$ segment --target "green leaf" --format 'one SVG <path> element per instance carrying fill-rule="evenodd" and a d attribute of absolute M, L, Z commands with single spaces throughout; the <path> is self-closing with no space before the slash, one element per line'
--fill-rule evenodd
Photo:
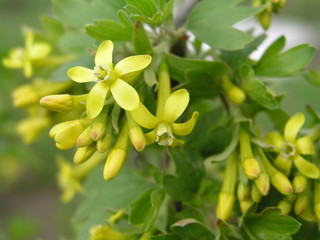
<path fill-rule="evenodd" d="M 115 21 L 111 20 L 95 20 L 92 24 L 88 24 L 85 26 L 86 32 L 88 35 L 96 39 L 101 41 L 105 40 L 120 41 L 124 41 L 131 40 L 132 36 L 132 27 L 127 25 L 125 26 Z"/>
<path fill-rule="evenodd" d="M 91 48 L 95 48 L 95 41 L 91 38 L 84 34 L 79 32 L 68 32 L 61 37 L 58 42 L 58 45 L 63 52 L 66 53 L 76 54 L 77 56 L 82 55 L 88 55 L 88 50 Z"/>
<path fill-rule="evenodd" d="M 90 23 L 94 20 L 99 19 L 104 19 L 117 20 L 117 11 L 125 5 L 125 0 L 119 0 L 116 1 L 112 0 L 94 0 L 90 1 L 80 0 L 53 0 L 53 7 L 54 11 L 59 18 L 64 22 L 75 28 L 82 28 L 86 24 Z"/>
<path fill-rule="evenodd" d="M 310 70 L 308 73 L 304 74 L 304 78 L 316 86 L 320 86 L 320 73 L 314 70 Z"/>
<path fill-rule="evenodd" d="M 251 236 L 254 236 L 256 240 L 288 240 L 292 238 L 289 236 L 295 233 L 300 229 L 301 224 L 293 218 L 285 215 L 281 215 L 281 210 L 277 208 L 270 207 L 265 209 L 259 214 L 252 214 L 248 213 L 243 220 L 242 227 L 245 231 L 245 232 Z"/>
<path fill-rule="evenodd" d="M 161 206 L 165 196 L 165 194 L 164 190 L 157 187 L 156 187 L 146 191 L 146 192 L 141 195 L 133 202 L 131 206 L 131 210 L 129 218 L 130 224 L 140 225 L 138 224 L 143 225 L 143 231 L 146 232 L 152 227 L 156 219 Z"/>
<path fill-rule="evenodd" d="M 127 4 L 128 3 L 125 7 L 131 14 L 130 16 L 134 19 L 153 25 L 158 25 L 162 23 L 166 18 L 168 18 L 172 11 L 174 1 L 172 0 L 171 0 L 165 4 L 164 2 L 159 2 L 158 0 L 158 5 L 156 4 L 154 0 L 127 0 Z"/>
<path fill-rule="evenodd" d="M 142 24 L 140 21 L 136 21 L 136 22 L 133 29 L 133 47 L 136 54 L 151 54 L 152 52 L 152 47 L 149 38 L 146 33 Z"/>
<path fill-rule="evenodd" d="M 190 240 L 201 240 L 199 239 L 207 240 L 211 240 L 215 239 L 215 237 L 213 233 L 205 226 L 201 223 L 194 219 L 190 218 L 186 219 L 182 219 L 175 223 L 171 226 L 171 230 L 175 233 L 176 233 L 185 239 Z"/>
<path fill-rule="evenodd" d="M 203 171 L 202 158 L 198 152 L 189 150 L 188 154 L 179 149 L 175 148 L 169 149 L 170 158 L 175 162 L 176 168 L 176 176 L 170 175 L 168 174 L 164 176 L 164 182 L 163 180 L 164 187 L 167 193 L 176 200 L 181 201 L 186 201 L 191 199 L 198 190 L 199 185 L 203 175 Z"/>
<path fill-rule="evenodd" d="M 189 91 L 190 95 L 193 100 L 201 98 L 211 98 L 215 97 L 218 93 L 219 88 L 217 83 L 210 75 L 205 72 L 198 70 L 193 69 L 189 69 L 185 71 L 185 75 L 187 80 L 187 84 L 183 86 Z"/>
<path fill-rule="evenodd" d="M 242 71 L 243 81 L 242 86 L 244 90 L 252 99 L 256 101 L 262 106 L 270 110 L 274 110 L 278 108 L 278 104 L 276 100 L 267 90 L 263 82 L 255 78 L 254 77 L 254 73 L 252 69 L 248 66 L 244 66 L 241 70 Z"/>
<path fill-rule="evenodd" d="M 220 48 L 226 50 L 234 50 L 243 48 L 247 44 L 252 41 L 252 37 L 249 35 L 239 30 L 232 28 L 232 25 L 242 20 L 255 15 L 263 9 L 264 7 L 256 8 L 245 6 L 235 6 L 244 0 L 230 0 L 226 1 L 216 0 L 206 0 L 197 4 L 189 16 L 187 23 L 187 28 L 192 31 L 197 38 L 215 48 Z"/>
<path fill-rule="evenodd" d="M 181 239 L 179 235 L 172 233 L 168 233 L 170 234 L 166 234 L 153 236 L 150 237 L 150 240 L 179 240 Z"/>
<path fill-rule="evenodd" d="M 111 209 L 117 210 L 124 209 L 128 209 L 133 199 L 136 199 L 146 188 L 149 184 L 144 179 L 140 178 L 129 169 L 127 168 L 123 168 L 115 179 L 110 182 L 106 182 L 103 178 L 102 174 L 103 170 L 102 167 L 94 170 L 88 177 L 84 185 L 85 193 L 85 197 L 75 214 L 72 220 L 75 223 L 78 240 L 87 240 L 89 237 L 89 230 L 92 226 L 104 223 L 105 219 L 107 219 L 111 216 L 105 209 Z M 131 227 L 130 231 L 132 231 Z"/>
<path fill-rule="evenodd" d="M 286 77 L 295 75 L 304 70 L 311 62 L 315 53 L 315 48 L 310 46 L 307 44 L 303 44 L 290 49 L 290 50 L 280 53 L 285 44 L 285 37 L 280 37 L 267 49 L 263 56 L 257 64 L 254 69 L 257 75 L 261 76 L 270 77 Z"/>
<path fill-rule="evenodd" d="M 197 59 L 190 59 L 178 57 L 174 55 L 168 54 L 167 53 L 166 58 L 166 59 L 171 77 L 180 82 L 186 82 L 186 71 L 192 69 L 192 70 L 196 70 L 204 72 L 208 74 L 213 78 L 215 78 L 219 77 L 228 72 L 229 68 L 228 67 L 225 63 L 217 61 L 209 61 Z"/>

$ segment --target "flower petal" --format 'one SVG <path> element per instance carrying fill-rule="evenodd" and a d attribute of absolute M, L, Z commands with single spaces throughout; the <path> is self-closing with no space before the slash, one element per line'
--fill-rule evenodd
<path fill-rule="evenodd" d="M 275 131 L 273 132 L 269 132 L 266 136 L 264 140 L 265 140 L 265 142 L 276 147 L 276 151 L 280 151 L 281 147 L 285 145 L 285 141 L 283 137 L 280 132 Z"/>
<path fill-rule="evenodd" d="M 309 178 L 315 179 L 319 178 L 319 169 L 312 163 L 308 161 L 299 155 L 297 154 L 293 159 L 293 161 L 295 165 L 301 174 L 302 174 Z"/>
<path fill-rule="evenodd" d="M 199 114 L 198 112 L 194 112 L 192 116 L 187 122 L 183 123 L 174 123 L 172 124 L 173 132 L 174 133 L 178 135 L 183 136 L 189 134 L 193 129 L 195 125 L 198 118 Z"/>
<path fill-rule="evenodd" d="M 95 117 L 99 115 L 99 114 L 103 108 L 107 94 L 109 90 L 109 85 L 106 84 L 102 82 L 95 85 L 91 90 L 88 95 L 86 103 L 87 114 L 89 119 L 95 118 Z"/>
<path fill-rule="evenodd" d="M 139 106 L 139 96 L 135 89 L 132 86 L 120 79 L 116 79 L 114 83 L 112 84 L 110 88 L 113 96 L 115 100 L 120 106 L 122 108 L 126 110 L 131 111 L 135 109 Z"/>
<path fill-rule="evenodd" d="M 303 113 L 297 113 L 288 120 L 285 126 L 284 133 L 284 139 L 292 143 L 294 142 L 298 133 L 305 121 L 305 117 Z"/>
<path fill-rule="evenodd" d="M 185 110 L 188 105 L 189 101 L 189 94 L 187 90 L 185 89 L 180 89 L 170 94 L 165 104 L 164 112 L 162 120 L 166 122 L 172 123 L 180 117 Z"/>
<path fill-rule="evenodd" d="M 23 61 L 25 54 L 25 53 L 24 49 L 20 48 L 13 48 L 9 53 L 9 57 L 3 59 L 3 65 L 8 68 L 19 68 L 23 67 Z"/>
<path fill-rule="evenodd" d="M 315 150 L 314 145 L 312 140 L 309 136 L 305 136 L 300 138 L 296 141 L 297 152 L 300 154 L 305 155 L 311 155 L 315 153 Z"/>
<path fill-rule="evenodd" d="M 114 46 L 112 42 L 113 41 L 107 40 L 103 42 L 102 42 L 98 48 L 98 49 L 95 56 L 95 65 L 98 66 L 103 66 L 107 65 L 108 67 L 112 68 L 112 55 Z"/>
<path fill-rule="evenodd" d="M 38 59 L 43 58 L 49 55 L 51 51 L 51 46 L 49 44 L 45 43 L 37 43 L 32 46 L 29 54 L 31 59 Z"/>
<path fill-rule="evenodd" d="M 79 83 L 90 82 L 95 81 L 94 72 L 93 70 L 84 67 L 78 66 L 74 67 L 73 67 L 67 71 L 67 75 L 74 81 Z"/>
<path fill-rule="evenodd" d="M 33 70 L 32 65 L 30 61 L 25 61 L 24 66 L 24 75 L 28 78 L 30 78 L 33 74 Z"/>
<path fill-rule="evenodd" d="M 290 173 L 290 172 L 292 165 L 292 161 L 291 159 L 293 158 L 287 158 L 283 157 L 280 155 L 275 159 L 274 164 L 274 166 L 283 173 L 288 176 Z"/>
<path fill-rule="evenodd" d="M 149 145 L 155 142 L 156 142 L 157 136 L 156 129 L 155 129 L 150 132 L 146 134 L 145 135 L 145 139 L 146 143 L 144 144 Z"/>
<path fill-rule="evenodd" d="M 141 103 L 140 103 L 138 108 L 137 108 L 129 113 L 131 113 L 131 115 L 135 121 L 136 122 L 141 126 L 148 129 L 152 129 L 156 127 L 156 126 L 159 122 L 159 119 L 157 118 L 149 112 L 149 110 Z"/>
<path fill-rule="evenodd" d="M 138 55 L 136 56 L 131 56 L 123 59 L 119 62 L 116 64 L 114 69 L 117 75 L 122 79 L 127 82 L 131 81 L 135 78 L 151 63 L 152 59 L 152 57 L 148 55 Z"/>

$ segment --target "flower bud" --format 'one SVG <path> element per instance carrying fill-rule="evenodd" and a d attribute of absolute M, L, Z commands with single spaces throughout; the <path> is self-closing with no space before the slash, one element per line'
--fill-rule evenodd
<path fill-rule="evenodd" d="M 260 174 L 260 167 L 258 161 L 254 158 L 249 158 L 244 160 L 242 165 L 243 167 L 244 172 L 246 175 L 250 180 L 254 180 L 258 178 Z"/>
<path fill-rule="evenodd" d="M 291 212 L 292 206 L 292 202 L 290 201 L 286 198 L 283 199 L 279 202 L 277 207 L 281 209 L 281 214 L 286 215 L 287 215 Z"/>
<path fill-rule="evenodd" d="M 236 86 L 234 86 L 227 92 L 228 96 L 233 103 L 237 104 L 241 104 L 245 101 L 246 97 L 246 95 L 244 91 L 238 87 Z"/>
<path fill-rule="evenodd" d="M 289 194 L 293 193 L 293 189 L 291 184 L 287 177 L 282 173 L 280 172 L 276 172 L 275 174 L 271 176 L 271 182 L 276 189 L 281 193 L 285 195 L 289 195 Z"/>
<path fill-rule="evenodd" d="M 251 198 L 254 202 L 259 203 L 261 200 L 261 196 L 258 190 L 255 185 L 252 185 L 251 189 L 251 193 L 250 194 Z"/>
<path fill-rule="evenodd" d="M 303 213 L 308 208 L 310 200 L 309 194 L 307 193 L 301 193 L 303 194 L 299 194 L 297 198 L 294 206 L 294 210 L 295 214 L 299 215 Z"/>
<path fill-rule="evenodd" d="M 111 133 L 106 133 L 103 137 L 102 139 L 98 140 L 96 147 L 98 152 L 102 153 L 107 151 L 111 144 L 113 139 L 113 137 Z"/>
<path fill-rule="evenodd" d="M 233 207 L 235 199 L 235 198 L 234 194 L 230 193 L 228 193 L 220 192 L 219 194 L 217 208 L 217 218 L 218 218 L 225 221 L 228 219 L 232 212 Z"/>
<path fill-rule="evenodd" d="M 302 175 L 296 175 L 293 180 L 293 181 L 292 185 L 295 193 L 299 193 L 303 192 L 306 188 L 308 183 L 308 181 L 306 177 Z"/>
<path fill-rule="evenodd" d="M 113 179 L 119 172 L 125 161 L 127 157 L 127 150 L 126 150 L 119 148 L 112 148 L 110 152 L 107 159 L 104 169 L 104 179 L 107 181 L 109 181 Z"/>
<path fill-rule="evenodd" d="M 252 200 L 250 199 L 245 199 L 247 200 L 243 200 L 239 201 L 239 204 L 241 212 L 244 213 L 248 210 L 252 203 Z"/>
<path fill-rule="evenodd" d="M 105 113 L 101 113 L 96 119 L 94 123 L 92 124 L 91 135 L 93 140 L 96 141 L 100 140 L 105 134 L 106 133 L 107 125 L 107 115 Z"/>
<path fill-rule="evenodd" d="M 283 157 L 280 155 L 275 159 L 274 164 L 274 166 L 279 170 L 285 174 L 287 176 L 288 176 L 291 170 L 292 165 L 292 161 L 291 158 L 287 157 Z"/>
<path fill-rule="evenodd" d="M 237 189 L 237 197 L 239 200 L 239 201 L 247 199 L 251 198 L 250 197 L 250 187 L 247 185 L 242 184 L 244 183 L 239 182 Z"/>
<path fill-rule="evenodd" d="M 45 117 L 30 117 L 32 118 L 28 118 L 21 121 L 17 124 L 17 131 L 22 137 L 24 142 L 26 143 L 30 143 L 37 139 L 44 129 L 49 126 L 50 122 L 49 118 Z"/>
<path fill-rule="evenodd" d="M 77 164 L 82 163 L 87 160 L 93 155 L 96 150 L 95 144 L 91 144 L 91 145 L 84 147 L 79 147 L 76 152 L 74 156 L 73 162 Z"/>
<path fill-rule="evenodd" d="M 91 125 L 87 127 L 79 136 L 77 140 L 76 144 L 78 147 L 82 147 L 89 146 L 92 142 L 93 144 L 93 140 L 91 134 Z"/>
<path fill-rule="evenodd" d="M 266 9 L 262 11 L 259 15 L 259 20 L 263 28 L 266 30 L 270 27 L 271 23 L 271 12 Z"/>
<path fill-rule="evenodd" d="M 270 187 L 270 182 L 269 175 L 266 173 L 262 172 L 259 176 L 255 181 L 255 185 L 257 188 L 257 189 L 262 196 L 266 196 L 268 194 Z"/>
<path fill-rule="evenodd" d="M 137 151 L 141 151 L 144 149 L 146 142 L 145 137 L 140 126 L 134 121 L 130 113 L 126 111 L 126 115 L 129 129 L 129 137 L 133 146 L 134 146 Z"/>
<path fill-rule="evenodd" d="M 39 95 L 32 86 L 33 85 L 25 84 L 27 85 L 23 85 L 15 89 L 12 93 L 13 104 L 16 108 L 17 107 L 21 108 L 29 106 L 38 102 L 39 96 Z"/>
<path fill-rule="evenodd" d="M 43 97 L 40 101 L 40 105 L 48 109 L 48 110 L 62 112 L 67 112 L 71 111 L 73 106 L 72 103 L 72 99 L 71 95 L 67 94 L 60 94 L 58 95 L 51 95 Z"/>

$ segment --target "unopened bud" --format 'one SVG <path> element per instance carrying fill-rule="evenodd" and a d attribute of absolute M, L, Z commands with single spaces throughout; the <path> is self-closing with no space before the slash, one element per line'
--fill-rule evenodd
<path fill-rule="evenodd" d="M 297 198 L 294 206 L 294 210 L 295 214 L 299 215 L 301 214 L 308 208 L 310 200 L 309 194 L 305 193 L 301 194 L 299 194 Z"/>
<path fill-rule="evenodd" d="M 104 169 L 104 179 L 107 181 L 109 181 L 113 179 L 119 172 L 125 161 L 127 157 L 127 150 L 126 150 L 119 148 L 112 148 L 110 152 L 107 159 Z"/>
<path fill-rule="evenodd" d="M 32 86 L 32 85 L 27 84 L 29 85 L 23 85 L 15 89 L 12 94 L 13 104 L 16 108 L 17 107 L 21 108 L 29 106 L 38 102 L 39 96 L 39 95 Z"/>
<path fill-rule="evenodd" d="M 266 9 L 260 13 L 259 16 L 259 20 L 263 28 L 267 30 L 270 27 L 271 23 L 271 12 Z"/>
<path fill-rule="evenodd" d="M 98 140 L 97 144 L 96 148 L 97 146 L 97 151 L 101 153 L 106 152 L 110 146 L 112 142 L 113 138 L 112 134 L 107 132 L 103 137 L 102 139 Z"/>
<path fill-rule="evenodd" d="M 92 142 L 93 144 L 93 140 L 91 136 L 91 125 L 87 127 L 79 136 L 77 140 L 76 144 L 78 147 L 82 147 L 89 146 Z"/>
<path fill-rule="evenodd" d="M 251 190 L 251 195 L 250 193 L 251 198 L 254 202 L 259 203 L 261 200 L 261 196 L 258 190 L 255 185 L 252 185 Z"/>
<path fill-rule="evenodd" d="M 320 203 L 316 203 L 314 206 L 314 211 L 317 217 L 318 221 L 320 220 Z"/>
<path fill-rule="evenodd" d="M 250 188 L 249 186 L 244 184 L 240 182 L 239 183 L 237 187 L 237 198 L 240 200 L 244 200 L 249 198 L 250 196 Z"/>
<path fill-rule="evenodd" d="M 87 160 L 93 155 L 96 150 L 95 144 L 91 144 L 90 146 L 82 147 L 78 148 L 74 156 L 74 163 L 78 164 L 83 162 Z"/>
<path fill-rule="evenodd" d="M 255 181 L 255 185 L 257 188 L 257 189 L 262 196 L 266 196 L 268 194 L 270 187 L 270 182 L 269 175 L 266 173 L 262 172 L 259 176 Z"/>
<path fill-rule="evenodd" d="M 260 174 L 261 170 L 258 161 L 254 158 L 249 158 L 244 160 L 242 165 L 243 167 L 244 172 L 246 175 L 250 180 L 254 180 L 258 178 Z"/>
<path fill-rule="evenodd" d="M 60 112 L 67 112 L 71 111 L 73 107 L 71 95 L 67 94 L 60 94 L 58 95 L 51 95 L 43 97 L 40 101 L 40 105 L 48 109 L 48 110 Z"/>
<path fill-rule="evenodd" d="M 302 175 L 296 175 L 293 180 L 293 181 L 292 185 L 295 193 L 299 193 L 303 192 L 306 188 L 308 183 L 308 181 L 306 177 Z"/>
<path fill-rule="evenodd" d="M 234 206 L 235 198 L 234 194 L 230 193 L 228 193 L 220 192 L 219 194 L 217 208 L 217 218 L 218 218 L 225 221 L 229 218 L 232 212 L 233 206 Z"/>
<path fill-rule="evenodd" d="M 246 97 L 246 95 L 243 90 L 236 86 L 234 86 L 227 92 L 228 96 L 233 103 L 237 104 L 241 104 L 245 101 Z"/>
<path fill-rule="evenodd" d="M 105 135 L 107 127 L 107 115 L 103 113 L 96 118 L 96 119 L 92 126 L 91 133 L 92 138 L 94 141 L 98 141 L 99 140 Z"/>
<path fill-rule="evenodd" d="M 17 131 L 22 137 L 24 142 L 26 143 L 30 143 L 37 139 L 46 127 L 50 124 L 50 120 L 46 117 L 31 117 L 33 118 L 28 118 L 21 121 L 17 124 Z"/>
<path fill-rule="evenodd" d="M 241 212 L 244 213 L 248 210 L 252 203 L 252 200 L 250 199 L 245 199 L 247 200 L 243 200 L 239 201 L 239 204 Z"/>
<path fill-rule="evenodd" d="M 289 194 L 293 193 L 293 189 L 291 184 L 289 180 L 284 174 L 280 172 L 276 172 L 271 178 L 271 182 L 274 187 L 281 193 L 285 195 L 289 195 Z"/>
<path fill-rule="evenodd" d="M 282 157 L 280 154 L 275 160 L 274 162 L 274 166 L 283 173 L 288 176 L 291 170 L 292 165 L 292 161 L 291 159 L 286 157 Z"/>
<path fill-rule="evenodd" d="M 281 214 L 286 215 L 287 215 L 291 212 L 292 206 L 292 202 L 290 201 L 287 200 L 289 199 L 285 198 L 283 199 L 279 202 L 277 207 L 281 209 Z"/>
<path fill-rule="evenodd" d="M 132 144 L 135 148 L 138 151 L 142 151 L 144 149 L 145 145 L 145 138 L 143 133 L 141 127 L 137 125 L 137 126 L 134 127 L 129 129 L 129 136 Z"/>

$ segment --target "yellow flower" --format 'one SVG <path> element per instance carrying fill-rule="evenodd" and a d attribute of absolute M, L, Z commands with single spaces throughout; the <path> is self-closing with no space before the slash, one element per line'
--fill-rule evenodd
<path fill-rule="evenodd" d="M 315 153 L 314 146 L 312 140 L 309 136 L 304 136 L 297 139 L 298 133 L 305 121 L 305 116 L 301 113 L 297 113 L 288 120 L 285 126 L 284 133 L 283 137 L 279 132 L 275 132 L 269 133 L 266 137 L 266 142 L 270 144 L 274 145 L 276 150 L 279 154 L 274 163 L 276 167 L 287 175 L 289 175 L 291 169 L 292 163 L 296 166 L 300 173 L 309 178 L 317 179 L 319 176 L 319 171 L 318 167 L 313 164 L 302 157 L 301 155 L 311 155 Z"/>
<path fill-rule="evenodd" d="M 131 111 L 139 106 L 139 96 L 135 89 L 128 83 L 136 78 L 150 63 L 152 59 L 150 55 L 145 55 L 131 56 L 124 59 L 119 62 L 113 67 L 112 61 L 113 43 L 109 40 L 101 43 L 95 55 L 95 65 L 94 70 L 78 66 L 69 69 L 67 73 L 70 78 L 76 82 L 82 83 L 87 82 L 95 82 L 97 83 L 91 90 L 88 96 L 86 104 L 88 118 L 95 118 L 101 111 L 104 105 L 108 93 L 111 92 L 115 100 L 123 109 Z"/>
<path fill-rule="evenodd" d="M 8 57 L 3 59 L 3 65 L 8 68 L 14 68 L 12 69 L 20 68 L 24 68 L 24 75 L 29 78 L 33 75 L 33 67 L 34 63 L 39 61 L 47 57 L 51 53 L 51 48 L 49 44 L 41 42 L 34 43 L 34 35 L 32 31 L 28 30 L 25 33 L 25 48 L 15 48 L 11 50 Z"/>
<path fill-rule="evenodd" d="M 131 115 L 136 122 L 143 127 L 149 129 L 154 129 L 146 135 L 146 143 L 149 144 L 156 142 L 160 145 L 169 146 L 176 144 L 180 144 L 183 142 L 180 140 L 176 140 L 173 134 L 176 134 L 182 136 L 189 134 L 193 129 L 197 120 L 198 116 L 198 112 L 194 112 L 191 118 L 187 122 L 183 123 L 174 123 L 182 114 L 185 110 L 188 105 L 189 101 L 189 95 L 188 91 L 184 89 L 180 89 L 170 94 L 166 100 L 164 104 L 164 109 L 157 117 L 151 114 L 145 106 L 141 102 L 137 109 L 131 111 Z"/>

